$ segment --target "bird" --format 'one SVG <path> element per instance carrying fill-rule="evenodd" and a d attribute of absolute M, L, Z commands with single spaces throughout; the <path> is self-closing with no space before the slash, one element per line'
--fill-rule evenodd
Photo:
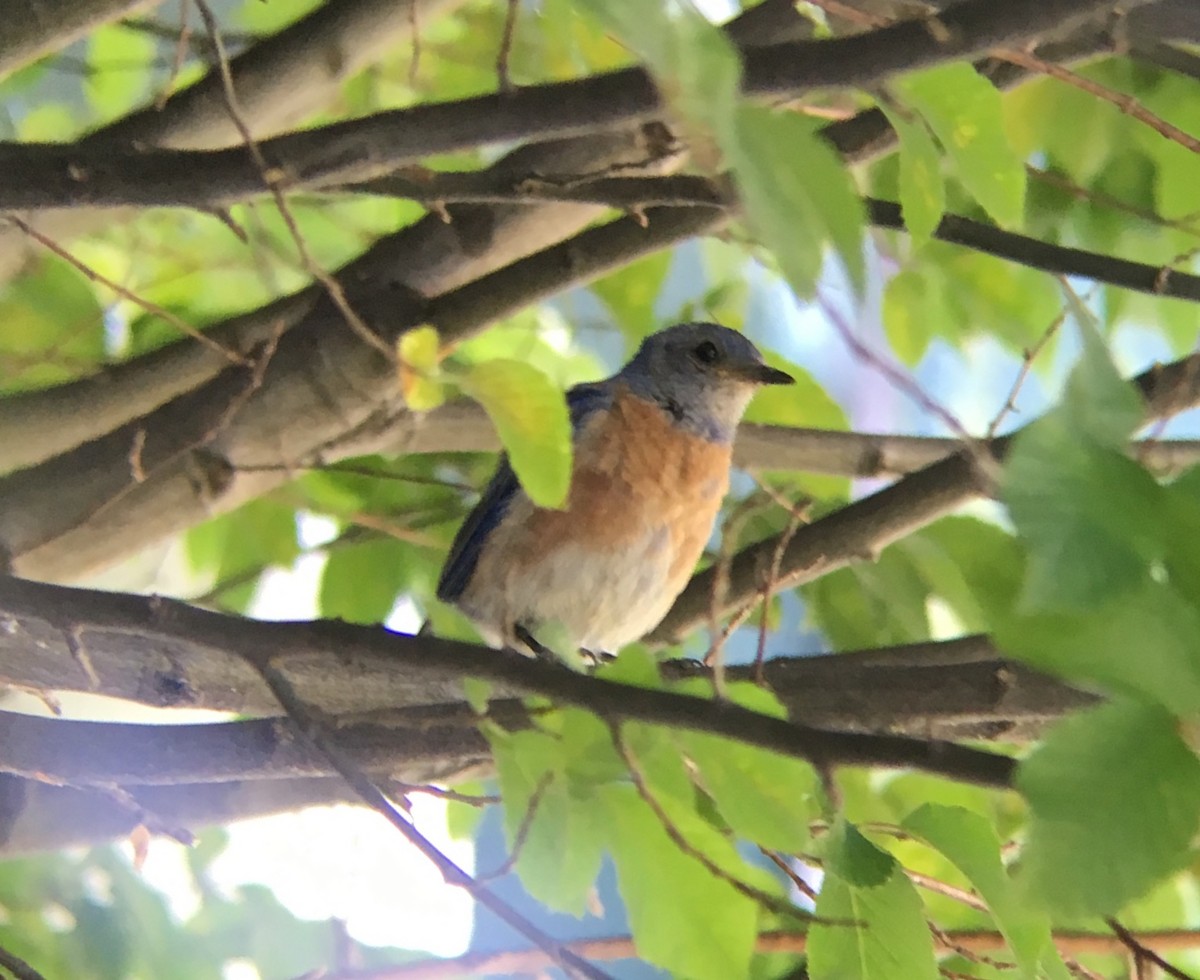
<path fill-rule="evenodd" d="M 572 428 L 573 460 L 570 488 L 563 509 L 539 508 L 524 492 L 504 454 L 481 497 L 456 533 L 438 582 L 437 597 L 462 611 L 489 645 L 554 661 L 560 657 L 537 637 L 550 635 L 596 662 L 644 636 L 661 621 L 689 579 L 709 537 L 728 487 L 734 433 L 755 391 L 762 385 L 793 384 L 792 376 L 767 364 L 754 344 L 735 330 L 710 322 L 686 322 L 649 334 L 630 361 L 609 379 L 575 386 L 565 394 Z"/>

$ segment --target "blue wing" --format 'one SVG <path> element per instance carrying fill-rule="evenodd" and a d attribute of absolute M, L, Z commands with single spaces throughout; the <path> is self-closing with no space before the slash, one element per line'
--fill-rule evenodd
<path fill-rule="evenodd" d="M 506 454 L 501 454 L 496 470 L 475 507 L 467 517 L 457 533 L 440 576 L 436 596 L 444 602 L 454 602 L 466 588 L 490 533 L 499 525 L 520 488 Z M 602 382 L 575 386 L 567 392 L 566 397 L 573 432 L 576 437 L 584 423 L 594 413 L 611 405 L 611 389 Z"/>

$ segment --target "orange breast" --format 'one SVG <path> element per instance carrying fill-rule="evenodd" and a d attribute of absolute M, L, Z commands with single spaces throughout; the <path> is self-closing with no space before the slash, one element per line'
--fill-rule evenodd
<path fill-rule="evenodd" d="M 572 484 L 567 508 L 562 511 L 538 510 L 532 515 L 525 544 L 538 552 L 567 540 L 597 551 L 617 551 L 666 528 L 671 547 L 669 583 L 683 587 L 703 549 L 728 486 L 731 447 L 711 442 L 675 426 L 663 409 L 622 389 L 615 397 L 613 408 L 587 424 L 577 438 Z M 519 557 L 528 561 L 536 556 L 528 554 Z"/>

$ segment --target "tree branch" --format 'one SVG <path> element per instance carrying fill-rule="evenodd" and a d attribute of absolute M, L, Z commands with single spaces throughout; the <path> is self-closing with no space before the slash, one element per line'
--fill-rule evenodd
<path fill-rule="evenodd" d="M 1026 742 L 1070 711 L 1092 704 L 1096 698 L 1006 660 L 982 636 L 818 657 L 778 658 L 768 662 L 764 678 L 792 716 L 820 730 L 905 734 L 944 741 L 966 738 Z M 167 785 L 327 777 L 335 773 L 324 757 L 309 750 L 276 718 L 205 724 L 159 725 L 71 721 L 0 712 L 0 771 L 75 787 Z M 361 705 L 350 713 L 328 714 L 328 689 L 313 707 L 328 719 L 330 738 L 354 765 L 373 776 L 415 785 L 484 775 L 491 772 L 489 747 L 477 731 L 477 715 L 463 702 L 420 704 L 418 699 L 437 697 L 442 684 L 422 692 L 420 676 L 377 676 L 377 664 L 355 660 L 342 665 L 349 678 L 338 687 L 337 702 Z M 135 663 L 108 669 L 115 647 L 111 637 L 89 653 L 102 684 L 96 693 L 122 694 L 128 687 L 118 673 L 146 673 Z M 494 690 L 488 716 L 510 730 L 526 726 L 532 720 L 520 701 L 506 697 L 520 691 L 504 686 Z M 8 664 L 2 673 L 10 681 L 30 674 L 21 666 L 38 652 L 18 649 L 19 639 L 5 651 Z M 666 678 L 711 677 L 711 671 L 693 662 L 675 661 L 662 666 Z M 278 711 L 265 690 L 259 685 L 243 693 L 257 713 Z M 61 687 L 73 688 L 74 665 L 52 652 L 47 667 L 65 671 Z M 189 680 L 198 673 L 190 663 L 213 654 L 199 647 L 178 661 Z M 188 683 L 188 693 L 195 704 L 211 703 L 215 693 Z M 336 659 L 336 651 L 317 638 L 309 646 L 329 664 Z M 729 669 L 728 680 L 750 680 L 751 668 Z M 309 688 L 308 673 L 288 673 Z M 29 637 L 34 626 L 24 617 L 21 629 Z M 420 643 L 407 637 L 396 637 L 394 643 Z M 405 699 L 419 702 L 414 707 L 400 707 Z M 390 693 L 397 701 L 384 708 Z"/>
<path fill-rule="evenodd" d="M 728 703 L 705 700 L 664 691 L 646 690 L 583 675 L 509 653 L 428 637 L 404 639 L 387 631 L 354 627 L 343 623 L 262 623 L 201 610 L 173 600 L 91 592 L 9 578 L 0 582 L 0 604 L 10 625 L 0 636 L 32 629 L 31 635 L 61 635 L 76 653 L 84 649 L 93 671 L 76 662 L 68 677 L 103 677 L 93 646 L 95 639 L 110 633 L 122 637 L 134 652 L 146 642 L 178 647 L 180 642 L 227 652 L 222 674 L 228 689 L 262 685 L 252 664 L 269 662 L 280 671 L 305 704 L 321 706 L 331 671 L 326 654 L 317 653 L 317 677 L 308 672 L 314 660 L 313 642 L 376 668 L 400 672 L 424 685 L 454 689 L 464 676 L 478 677 L 519 692 L 539 694 L 616 719 L 639 720 L 721 735 L 827 767 L 846 765 L 912 767 L 983 785 L 1008 787 L 1013 760 L 943 742 L 929 742 L 899 736 L 833 732 L 763 716 Z M 180 705 L 190 702 L 190 679 L 180 663 L 167 663 L 147 682 L 162 689 L 169 681 Z M 458 692 L 439 700 L 462 700 Z M 14 618 L 13 608 L 23 610 L 21 619 Z"/>
<path fill-rule="evenodd" d="M 815 727 L 865 731 L 900 732 L 944 738 L 1036 736 L 1044 724 L 1083 703 L 1077 691 L 1006 661 L 984 636 L 819 657 L 778 658 L 767 663 L 764 677 L 792 714 Z M 124 605 L 126 599 L 10 580 L 0 592 L 0 647 L 0 682 L 35 691 L 83 690 L 161 708 L 190 707 L 229 711 L 259 717 L 278 714 L 275 702 L 223 641 L 208 645 L 185 631 L 141 635 L 141 620 Z M 290 626 L 302 655 L 285 666 L 308 703 L 348 724 L 357 721 L 405 730 L 437 718 L 443 727 L 461 728 L 459 675 L 435 676 L 406 669 L 403 664 L 341 658 L 344 669 L 331 668 L 329 660 L 340 648 L 342 634 L 329 623 Z M 281 777 L 305 762 L 279 753 L 268 729 L 242 736 L 230 727 L 220 749 L 212 732 L 207 763 L 187 770 L 192 782 L 232 774 L 251 775 L 273 769 Z M 69 602 L 81 597 L 93 604 L 107 629 L 94 628 L 83 642 L 57 626 Z M 343 627 L 358 640 L 389 649 L 400 643 L 428 658 L 424 639 Z M 666 677 L 709 676 L 706 669 L 686 660 L 665 665 Z M 146 756 L 138 781 L 157 778 L 152 754 Z M 517 696 L 521 688 L 496 684 L 492 695 L 498 699 Z M 750 679 L 752 667 L 729 669 L 730 679 Z M 233 635 L 241 619 L 216 618 Z M 61 764 L 39 757 L 46 772 L 56 772 Z M 410 711 L 381 720 L 377 712 Z M 77 781 L 69 771 L 59 772 L 67 782 Z M 35 739 L 37 751 L 51 751 Z M 466 755 L 478 748 L 468 742 Z"/>
<path fill-rule="evenodd" d="M 712 619 L 714 611 L 723 616 L 759 598 L 765 588 L 773 592 L 808 582 L 857 561 L 873 558 L 885 547 L 961 507 L 967 501 L 991 492 L 989 475 L 981 473 L 977 462 L 979 455 L 1002 460 L 1012 436 L 973 446 L 974 455 L 965 453 L 943 459 L 798 530 L 787 543 L 777 563 L 778 538 L 767 539 L 742 550 L 729 564 L 727 586 L 719 596 L 714 593 L 717 570 L 713 567 L 695 575 L 661 624 L 646 638 L 648 642 L 671 645 Z M 1200 403 L 1200 354 L 1163 366 L 1155 366 L 1134 380 L 1145 400 L 1145 421 L 1171 415 Z"/>
<path fill-rule="evenodd" d="M 96 27 L 151 6 L 159 0 L 42 0 L 6 0 L 3 22 L 0 26 L 0 77 L 6 76 L 51 53 L 66 47 Z"/>
<path fill-rule="evenodd" d="M 97 440 L 0 480 L 0 547 L 18 573 L 41 578 L 74 579 L 254 497 L 287 480 L 286 468 L 303 463 L 324 446 L 398 399 L 393 365 L 339 322 L 335 308 L 325 302 L 251 367 L 230 367 L 204 385 Z M 393 292 L 350 292 L 349 302 L 388 344 L 411 326 L 432 322 L 449 345 L 466 338 L 495 321 L 570 285 L 585 282 L 634 259 L 719 226 L 722 214 L 688 210 L 647 211 L 644 224 L 629 217 L 597 228 L 424 303 Z M 131 469 L 130 452 L 139 446 L 139 471 Z"/>
<path fill-rule="evenodd" d="M 574 136 L 654 120 L 666 109 L 650 76 L 641 68 L 630 68 L 565 82 L 548 83 L 453 102 L 424 104 L 261 140 L 262 155 L 280 175 L 278 189 L 322 183 L 343 183 L 371 178 L 432 155 L 464 151 L 504 142 Z M 899 73 L 979 54 L 993 47 L 1018 45 L 1054 29 L 1060 29 L 1111 6 L 1111 0 L 1012 0 L 999 6 L 990 0 L 964 0 L 939 15 L 936 32 L 921 18 L 842 38 L 793 41 L 745 50 L 743 60 L 742 92 L 757 97 L 795 96 L 827 87 L 868 87 Z M 63 206 L 89 205 L 91 185 L 155 188 L 161 181 L 176 184 L 179 173 L 199 175 L 237 201 L 264 191 L 263 174 L 238 146 L 222 150 L 120 152 L 112 140 L 99 145 L 87 142 L 73 146 L 0 144 L 0 163 L 9 174 L 8 207 L 24 208 L 51 196 Z"/>
<path fill-rule="evenodd" d="M 533 975 L 550 964 L 543 951 L 536 949 L 513 949 L 493 952 L 469 953 L 455 958 L 426 960 L 389 966 L 338 971 L 327 974 L 327 980 L 449 980 L 464 976 L 523 974 Z M 1120 938 L 1109 934 L 1056 929 L 1052 942 L 1060 952 L 1070 955 L 1097 955 L 1120 956 L 1128 949 Z M 941 951 L 951 953 L 963 950 L 979 953 L 1007 950 L 1010 946 L 1005 936 L 997 931 L 951 930 L 934 934 L 934 942 Z M 632 936 L 612 936 L 574 941 L 566 945 L 576 953 L 594 960 L 635 959 L 638 950 Z M 1186 930 L 1141 931 L 1131 934 L 1142 947 L 1163 952 L 1194 950 L 1200 946 L 1200 931 Z M 808 936 L 802 932 L 775 931 L 759 933 L 754 949 L 759 954 L 782 953 L 804 954 L 807 950 Z"/>
<path fill-rule="evenodd" d="M 1052 273 L 1077 276 L 1153 295 L 1200 301 L 1200 277 L 1175 270 L 1167 266 L 1154 266 L 1042 241 L 949 213 L 943 219 L 935 233 L 936 238 Z M 904 230 L 899 203 L 870 199 L 867 203 L 870 223 L 879 226 Z"/>
<path fill-rule="evenodd" d="M 355 794 L 340 778 L 293 779 L 188 785 L 135 787 L 121 796 L 98 789 L 76 789 L 0 774 L 0 856 L 11 857 L 110 842 L 126 837 L 150 815 L 163 826 L 221 826 L 237 820 L 292 811 L 307 806 L 350 802 Z"/>
<path fill-rule="evenodd" d="M 330 0 L 302 19 L 241 53 L 231 64 L 237 91 L 247 113 L 247 120 L 256 135 L 270 135 L 299 120 L 325 103 L 346 79 L 411 39 L 414 22 L 424 24 L 460 5 L 463 0 Z M 237 131 L 227 112 L 218 71 L 211 71 L 197 83 L 173 95 L 162 107 L 152 106 L 96 131 L 78 144 L 88 158 L 105 159 L 112 154 L 137 157 L 133 145 L 195 149 L 239 143 Z M 61 198 L 56 212 L 38 216 L 35 224 L 40 232 L 57 240 L 74 238 L 120 219 L 111 212 L 73 209 L 69 198 Z M 0 282 L 9 279 L 23 263 L 28 246 L 23 235 L 11 229 L 0 229 Z M 415 21 L 411 13 L 415 4 L 420 13 Z"/>
<path fill-rule="evenodd" d="M 962 440 L 949 437 L 905 436 L 742 422 L 738 429 L 734 449 L 734 465 L 747 470 L 791 470 L 860 478 L 901 477 L 965 450 Z M 337 447 L 336 457 L 377 453 L 384 455 L 483 452 L 498 452 L 502 445 L 489 417 L 479 404 L 466 400 L 453 400 L 423 415 L 419 429 L 412 429 L 405 412 L 398 420 L 394 441 L 386 419 L 380 419 L 369 429 L 351 435 Z M 1146 467 L 1163 475 L 1173 475 L 1200 462 L 1200 440 L 1150 439 L 1132 442 L 1128 452 Z M 986 448 L 988 439 L 979 441 Z"/>

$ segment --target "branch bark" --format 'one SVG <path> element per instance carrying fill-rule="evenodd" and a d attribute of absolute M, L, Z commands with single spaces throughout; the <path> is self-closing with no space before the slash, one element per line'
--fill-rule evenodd
<path fill-rule="evenodd" d="M 62 49 L 98 26 L 153 6 L 161 0 L 11 0 L 7 0 L 0 30 L 0 77 L 4 77 L 49 54 Z"/>
<path fill-rule="evenodd" d="M 515 949 L 491 952 L 471 953 L 450 959 L 428 960 L 382 967 L 341 970 L 328 975 L 328 980 L 449 980 L 467 975 L 534 974 L 552 963 L 540 949 Z M 1127 953 L 1127 947 L 1119 937 L 1111 934 L 1064 930 L 1055 930 L 1052 939 L 1054 946 L 1066 955 L 1105 955 L 1118 957 Z M 999 931 L 951 930 L 935 933 L 933 938 L 938 950 L 953 954 L 965 950 L 979 954 L 1010 949 L 1008 939 Z M 567 945 L 573 952 L 592 960 L 616 960 L 637 958 L 637 948 L 631 935 L 573 941 Z M 1200 947 L 1200 931 L 1184 930 L 1134 932 L 1134 938 L 1145 947 L 1163 952 L 1193 950 Z M 760 932 L 754 948 L 758 954 L 802 954 L 806 952 L 808 936 L 803 932 Z"/>
<path fill-rule="evenodd" d="M 826 767 L 852 765 L 916 768 L 993 787 L 1008 787 L 1013 760 L 944 742 L 929 742 L 902 736 L 831 731 L 763 716 L 726 702 L 710 701 L 658 690 L 638 689 L 500 651 L 428 637 L 408 637 L 342 623 L 265 623 L 204 611 L 173 600 L 93 592 L 8 578 L 0 582 L 0 604 L 7 626 L 0 636 L 21 636 L 24 645 L 44 637 L 42 650 L 64 642 L 75 659 L 74 669 L 36 687 L 43 689 L 72 677 L 90 685 L 92 677 L 103 677 L 98 648 L 104 637 L 119 637 L 127 657 L 149 644 L 172 651 L 153 676 L 144 679 L 161 700 L 165 692 L 174 695 L 176 705 L 192 703 L 195 680 L 183 665 L 183 648 L 218 650 L 225 654 L 219 673 L 226 690 L 258 690 L 265 699 L 259 665 L 270 664 L 305 704 L 321 707 L 334 674 L 328 651 L 344 664 L 349 660 L 416 681 L 414 692 L 445 692 L 440 701 L 462 701 L 458 686 L 467 675 L 494 682 L 500 690 L 541 695 L 615 719 L 644 721 L 720 735 Z"/>
<path fill-rule="evenodd" d="M 715 567 L 695 575 L 661 624 L 646 638 L 649 643 L 673 644 L 712 619 L 713 614 L 724 615 L 754 601 L 768 587 L 772 592 L 806 583 L 856 561 L 871 558 L 890 544 L 952 512 L 970 500 L 991 492 L 991 476 L 980 471 L 979 456 L 1001 460 L 1010 444 L 1011 436 L 973 447 L 974 454 L 962 453 L 939 461 L 796 531 L 787 542 L 776 565 L 780 539 L 769 538 L 738 552 L 728 567 L 728 586 L 717 596 Z M 1200 354 L 1163 366 L 1156 366 L 1134 380 L 1145 400 L 1145 421 L 1168 416 L 1200 403 Z"/>
<path fill-rule="evenodd" d="M 89 846 L 121 839 L 149 819 L 164 827 L 199 827 L 221 825 L 237 820 L 292 811 L 306 806 L 350 802 L 354 792 L 339 778 L 302 779 L 137 787 L 124 799 L 100 789 L 61 787 L 0 773 L 0 855 L 6 858 L 79 846 Z"/>
<path fill-rule="evenodd" d="M 432 155 L 465 151 L 499 143 L 578 136 L 657 119 L 666 109 L 650 75 L 641 68 L 629 68 L 570 81 L 543 84 L 446 103 L 429 103 L 282 135 L 258 143 L 273 172 L 278 172 L 277 188 L 367 180 Z M 923 17 L 843 38 L 793 41 L 748 49 L 743 53 L 743 92 L 754 97 L 791 97 L 830 87 L 869 87 L 899 73 L 980 54 L 993 47 L 1018 45 L 1111 7 L 1111 0 L 1014 0 L 998 5 L 989 0 L 964 0 L 938 16 L 941 29 L 932 32 Z M 114 173 L 149 189 L 163 179 L 173 184 L 179 173 L 201 174 L 235 200 L 263 192 L 263 174 L 239 147 L 217 150 L 122 150 L 114 139 L 63 146 L 0 145 L 0 159 L 13 176 L 8 192 L 11 202 L 45 200 L 48 188 L 63 204 L 88 205 L 90 182 L 111 183 Z"/>
<path fill-rule="evenodd" d="M 290 467 L 301 465 L 376 412 L 398 403 L 394 365 L 347 328 L 331 303 L 321 302 L 307 319 L 261 352 L 255 365 L 228 368 L 204 385 L 88 444 L 0 480 L 0 546 L 14 571 L 35 578 L 75 580 L 203 519 L 234 507 L 285 481 Z M 433 322 L 447 344 L 462 340 L 497 320 L 570 285 L 583 282 L 671 244 L 720 226 L 720 212 L 663 209 L 647 211 L 643 223 L 629 217 L 596 228 L 429 301 L 380 288 L 348 292 L 349 303 L 389 345 L 407 328 Z M 414 430 L 421 419 L 408 416 Z"/>
<path fill-rule="evenodd" d="M 919 470 L 966 449 L 959 438 L 895 435 L 748 423 L 739 425 L 734 450 L 734 465 L 747 470 L 791 470 L 863 478 L 898 477 Z M 385 419 L 373 433 L 359 433 L 356 443 L 348 439 L 344 451 L 362 454 L 496 452 L 502 447 L 488 414 L 477 403 L 455 399 L 424 415 L 419 429 L 412 431 L 401 422 L 401 431 L 394 444 Z M 1174 474 L 1200 462 L 1200 440 L 1146 439 L 1130 444 L 1130 455 L 1152 470 L 1162 474 Z"/>
<path fill-rule="evenodd" d="M 371 290 L 388 303 L 391 297 L 435 297 L 572 236 L 603 213 L 603 206 L 569 203 L 540 206 L 467 206 L 447 208 L 448 222 L 434 213 L 380 241 L 336 273 L 342 288 L 359 298 Z M 0 400 L 0 474 L 36 464 L 107 433 L 215 377 L 229 362 L 211 347 L 184 340 L 84 379 L 58 387 L 19 394 Z M 498 181 L 520 179 L 531 172 L 563 176 L 611 168 L 653 174 L 671 170 L 683 159 L 669 132 L 660 126 L 645 126 L 617 133 L 526 146 L 509 154 L 484 171 Z M 319 284 L 207 329 L 206 336 L 227 349 L 244 355 L 314 314 L 329 330 L 344 327 L 325 307 L 314 312 L 324 293 Z"/>
<path fill-rule="evenodd" d="M 462 0 L 331 0 L 307 16 L 249 49 L 231 61 L 235 85 L 248 124 L 255 135 L 272 135 L 322 106 L 347 78 L 412 39 L 412 24 L 423 25 L 461 5 Z M 78 144 L 85 154 L 103 160 L 113 154 L 136 155 L 133 145 L 200 149 L 240 143 L 240 137 L 224 101 L 219 73 L 214 69 L 194 85 L 173 95 L 162 108 L 148 107 L 95 132 Z M 115 212 L 78 209 L 66 198 L 59 198 L 58 210 L 37 216 L 37 230 L 56 240 L 69 240 L 121 219 Z M 0 228 L 0 282 L 8 280 L 20 267 L 28 253 L 28 240 L 13 228 Z"/>

